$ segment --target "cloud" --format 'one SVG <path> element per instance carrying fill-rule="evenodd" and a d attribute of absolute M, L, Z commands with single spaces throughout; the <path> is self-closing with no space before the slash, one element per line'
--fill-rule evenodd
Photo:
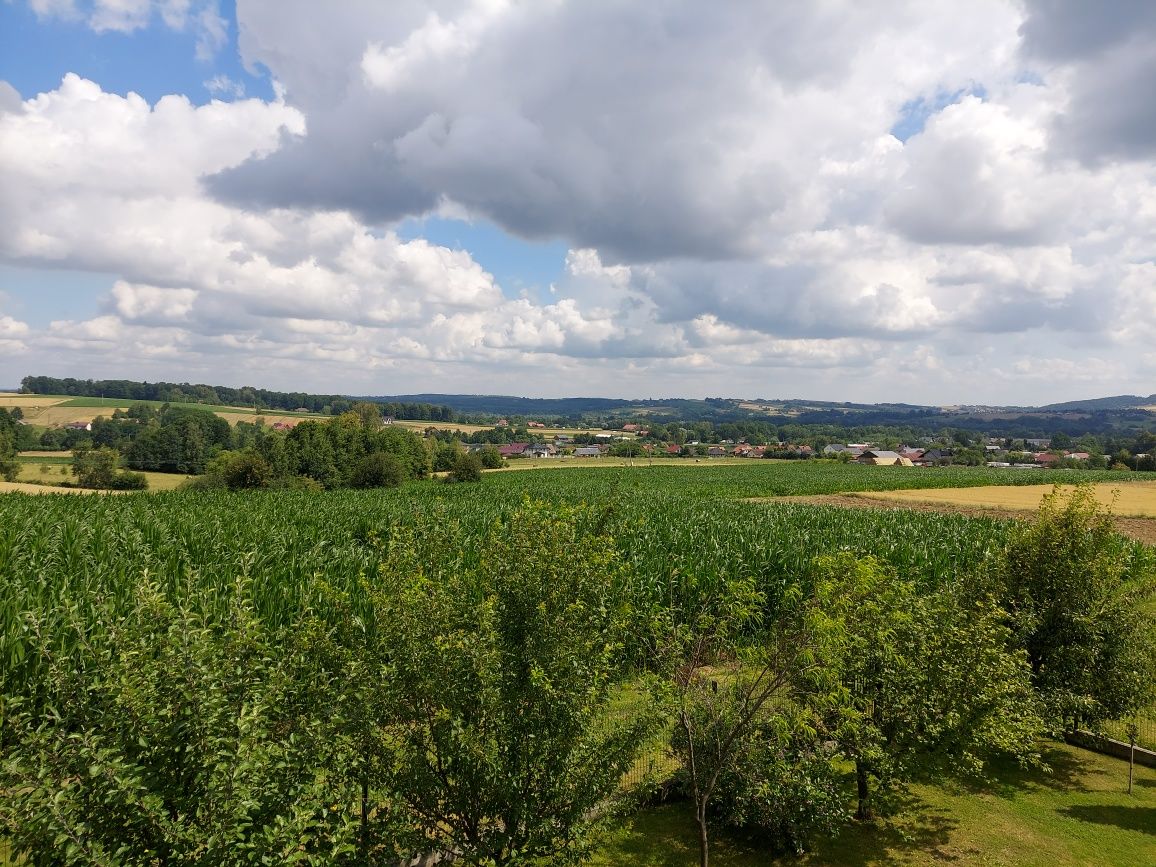
<path fill-rule="evenodd" d="M 627 4 L 348 0 L 317 16 L 315 4 L 288 0 L 239 9 L 239 38 L 246 63 L 268 66 L 279 86 L 276 100 L 243 99 L 223 77 L 205 85 L 233 100 L 197 107 L 178 95 L 151 104 L 69 75 L 57 89 L 23 103 L 0 97 L 0 258 L 19 265 L 86 270 L 110 275 L 98 314 L 28 327 L 18 338 L 34 360 L 81 359 L 93 375 L 131 356 L 155 377 L 250 378 L 274 385 L 371 392 L 433 389 L 541 393 L 808 395 L 918 401 L 1034 402 L 1042 389 L 1102 377 L 1105 391 L 1144 390 L 1142 357 L 1156 340 L 1156 166 L 1147 148 L 1141 96 L 1111 97 L 1110 88 L 1143 81 L 1150 33 L 1139 6 L 1124 9 L 1129 26 L 1077 21 L 1078 11 L 1002 2 L 956 9 L 900 1 L 884 15 L 862 4 Z M 487 220 L 522 238 L 561 238 L 571 251 L 547 298 L 513 296 L 468 252 L 399 237 L 397 221 L 430 213 Z M 214 3 L 148 5 L 148 20 L 185 28 Z M 108 21 L 136 22 L 145 5 L 104 4 Z M 1135 107 L 1134 129 L 1110 123 L 1117 102 Z M 91 20 L 95 4 L 71 6 Z"/>
<path fill-rule="evenodd" d="M 963 85 L 1015 46 L 1014 19 L 1003 4 L 987 5 L 978 16 L 1006 24 L 1002 44 L 994 45 L 975 15 L 925 11 L 917 4 L 901 4 L 887 17 L 859 6 L 767 9 L 765 4 L 734 3 L 708 8 L 689 1 L 659 7 L 581 3 L 517 4 L 482 1 L 441 5 L 433 14 L 410 2 L 369 11 L 361 4 L 342 5 L 313 33 L 286 26 L 293 14 L 248 7 L 241 9 L 242 47 L 250 61 L 265 63 L 286 88 L 287 98 L 311 117 L 311 133 L 274 154 L 221 174 L 210 186 L 224 200 L 260 205 L 349 208 L 373 223 L 426 212 L 445 198 L 526 238 L 564 238 L 577 248 L 597 248 L 605 261 L 644 262 L 679 256 L 716 260 L 757 254 L 769 236 L 800 229 L 824 217 L 829 202 L 807 182 L 831 160 L 855 160 L 874 150 L 904 103 L 920 94 Z M 950 49 L 928 43 L 952 38 Z M 895 57 L 912 60 L 897 71 Z"/>
<path fill-rule="evenodd" d="M 1058 150 L 1093 166 L 1113 159 L 1144 160 L 1156 155 L 1156 108 L 1149 96 L 1156 87 L 1156 6 L 1144 0 L 1124 0 L 1112 4 L 1109 14 L 1102 8 L 1075 0 L 1027 0 L 1025 19 L 1021 27 L 1024 59 L 1066 90 L 1069 102 L 1055 118 L 1053 130 Z"/>

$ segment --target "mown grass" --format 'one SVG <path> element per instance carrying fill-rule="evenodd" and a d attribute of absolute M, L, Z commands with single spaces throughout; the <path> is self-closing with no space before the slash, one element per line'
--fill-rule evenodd
<path fill-rule="evenodd" d="M 869 825 L 852 824 L 837 836 L 821 842 L 806 855 L 773 857 L 765 845 L 717 830 L 711 856 L 716 867 L 752 867 L 774 863 L 803 866 L 866 867 L 870 865 L 939 865 L 943 863 L 1059 867 L 1156 864 L 1156 770 L 1137 767 L 1133 795 L 1126 794 L 1127 763 L 1060 744 L 1052 744 L 1044 754 L 1052 772 L 1026 772 L 1011 766 L 997 768 L 992 781 L 982 785 L 953 782 L 914 785 L 901 800 L 902 813 Z M 635 864 L 641 867 L 681 867 L 698 863 L 697 840 L 689 803 L 674 803 L 640 811 L 615 830 L 588 863 L 594 867 Z"/>

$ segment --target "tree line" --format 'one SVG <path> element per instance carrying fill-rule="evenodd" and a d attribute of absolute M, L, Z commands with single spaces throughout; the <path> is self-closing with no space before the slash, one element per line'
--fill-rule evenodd
<path fill-rule="evenodd" d="M 152 383 L 127 380 L 100 380 L 27 376 L 20 382 L 23 393 L 105 398 L 115 400 L 196 403 L 227 406 L 252 407 L 256 410 L 306 411 L 328 415 L 337 415 L 350 410 L 358 399 L 345 395 L 320 395 L 301 392 L 281 392 L 247 386 L 238 388 L 200 384 L 158 382 Z M 391 401 L 378 403 L 383 414 L 396 418 L 446 422 L 455 420 L 455 413 L 450 407 L 420 402 Z"/>

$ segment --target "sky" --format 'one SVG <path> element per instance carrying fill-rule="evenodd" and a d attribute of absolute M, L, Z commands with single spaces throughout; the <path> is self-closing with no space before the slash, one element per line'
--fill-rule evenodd
<path fill-rule="evenodd" d="M 807 398 L 842 401 L 1027 405 L 1156 389 L 1156 2 L 1053 0 L 727 2 L 604 0 L 263 0 L 0 0 L 0 388 L 32 375 L 183 381 L 348 394 L 477 393 L 541 396 Z"/>

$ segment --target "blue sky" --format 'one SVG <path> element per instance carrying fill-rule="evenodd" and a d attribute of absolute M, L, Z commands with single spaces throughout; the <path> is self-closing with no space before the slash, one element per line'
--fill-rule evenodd
<path fill-rule="evenodd" d="M 1149 105 L 1156 81 L 1156 6 L 1132 3 L 1106 23 L 1041 0 L 977 0 L 969 4 L 912 4 L 887 11 L 853 0 L 816 4 L 674 0 L 662 4 L 506 3 L 483 0 L 318 3 L 314 0 L 0 0 L 0 386 L 28 374 L 167 379 L 320 391 L 706 396 L 1025 404 L 1152 390 L 1156 360 L 1156 126 Z"/>
<path fill-rule="evenodd" d="M 268 71 L 255 67 L 256 76 L 244 67 L 237 46 L 237 27 L 233 0 L 222 1 L 219 9 L 228 26 L 226 44 L 209 61 L 196 59 L 196 36 L 192 30 L 179 31 L 169 28 L 155 15 L 146 28 L 127 33 L 112 31 L 96 32 L 82 20 L 39 15 L 21 0 L 0 1 L 0 77 L 9 82 L 26 98 L 55 88 L 66 73 L 73 72 L 99 83 L 105 91 L 123 95 L 134 91 L 152 103 L 167 94 L 181 94 L 197 105 L 215 98 L 204 83 L 221 74 L 242 85 L 246 96 L 269 99 L 274 95 Z"/>

